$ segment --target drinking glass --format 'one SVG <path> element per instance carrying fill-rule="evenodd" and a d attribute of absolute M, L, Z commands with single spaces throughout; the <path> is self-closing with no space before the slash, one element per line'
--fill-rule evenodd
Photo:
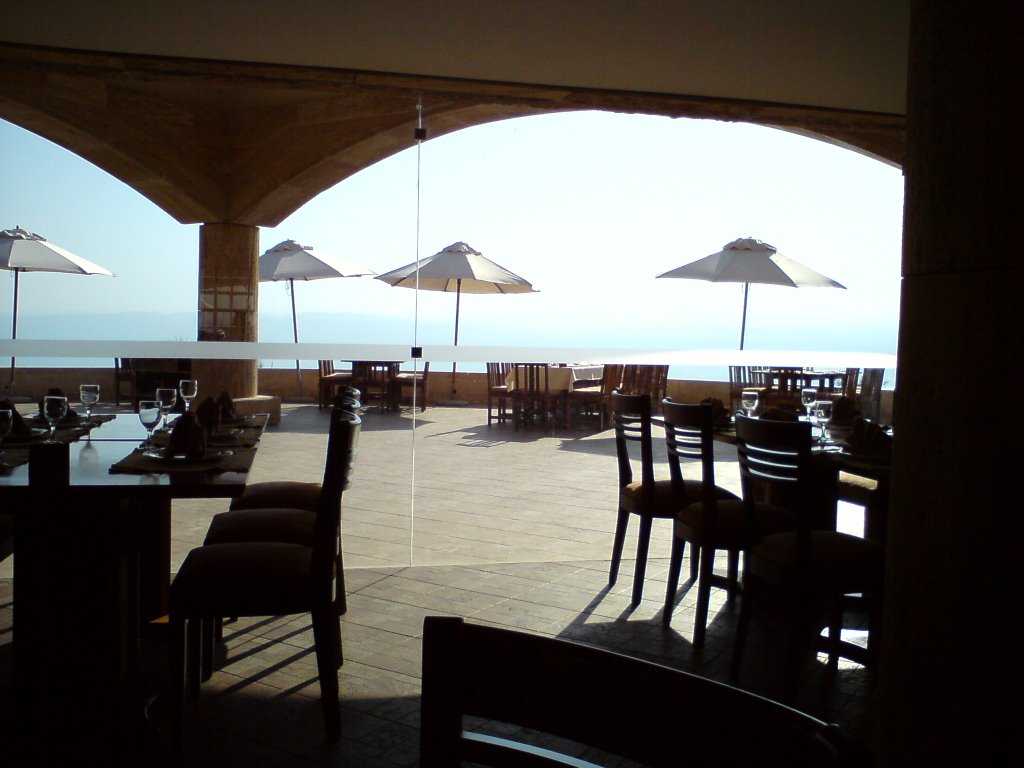
<path fill-rule="evenodd" d="M 68 408 L 67 396 L 47 395 L 44 399 L 44 407 L 43 414 L 49 425 L 50 431 L 47 441 L 51 443 L 56 442 L 54 436 L 58 422 L 66 416 Z"/>
<path fill-rule="evenodd" d="M 178 391 L 172 388 L 156 388 L 155 398 L 160 408 L 162 414 L 163 428 L 167 429 L 167 415 L 170 409 L 176 403 Z"/>
<path fill-rule="evenodd" d="M 87 422 L 91 422 L 91 412 L 93 407 L 99 400 L 100 387 L 96 384 L 82 384 L 80 387 L 80 401 L 85 410 Z"/>
<path fill-rule="evenodd" d="M 139 409 L 138 413 L 140 422 L 146 429 L 148 433 L 148 437 L 144 444 L 152 444 L 154 430 L 160 423 L 163 415 L 161 407 L 159 402 L 152 400 L 144 400 L 139 402 Z"/>
<path fill-rule="evenodd" d="M 741 396 L 741 405 L 745 411 L 747 416 L 752 417 L 757 408 L 760 394 L 758 390 L 754 389 L 743 389 Z"/>
<path fill-rule="evenodd" d="M 194 379 L 187 379 L 179 381 L 179 388 L 180 394 L 186 405 L 186 413 L 190 408 L 190 402 L 197 396 L 198 390 L 198 382 Z"/>
<path fill-rule="evenodd" d="M 801 402 L 804 407 L 808 421 L 813 423 L 813 414 L 814 406 L 817 400 L 817 389 L 812 387 L 801 389 Z"/>
<path fill-rule="evenodd" d="M 820 440 L 822 443 L 826 442 L 828 435 L 826 427 L 831 418 L 833 405 L 832 400 L 820 400 L 815 402 L 814 407 L 815 416 L 821 429 Z"/>
<path fill-rule="evenodd" d="M 13 412 L 7 408 L 0 411 L 0 448 L 2 448 L 3 440 L 11 430 L 13 425 Z M 3 459 L 3 451 L 0 449 L 0 468 L 7 466 Z"/>

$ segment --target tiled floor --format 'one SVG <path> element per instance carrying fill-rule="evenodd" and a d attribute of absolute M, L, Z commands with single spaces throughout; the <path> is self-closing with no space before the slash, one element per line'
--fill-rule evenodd
<path fill-rule="evenodd" d="M 616 493 L 616 465 L 611 433 L 515 431 L 509 426 L 486 427 L 486 411 L 474 408 L 432 408 L 413 416 L 366 412 L 356 474 L 344 501 L 344 533 L 349 609 L 343 621 L 345 663 L 340 674 L 343 710 L 343 738 L 336 746 L 324 743 L 309 616 L 244 620 L 225 626 L 226 658 L 187 713 L 185 765 L 262 767 L 284 765 L 407 766 L 418 764 L 418 703 L 422 620 L 428 614 L 462 615 L 469 620 L 571 639 L 647 658 L 724 681 L 727 677 L 736 615 L 714 589 L 707 645 L 701 654 L 691 648 L 695 589 L 679 596 L 670 629 L 661 624 L 671 524 L 656 522 L 643 603 L 629 609 L 636 527 L 634 521 L 617 585 L 607 586 Z M 318 480 L 322 471 L 328 413 L 313 406 L 285 405 L 280 426 L 267 430 L 251 478 Z M 868 672 L 851 663 L 829 679 L 820 663 L 810 663 L 800 707 L 860 731 L 870 683 Z M 201 541 L 211 515 L 226 508 L 226 502 L 175 501 L 172 568 Z M 746 657 L 740 684 L 770 695 L 777 670 L 771 633 L 761 630 Z M 0 563 L 0 695 L 9 684 L 13 604 L 12 563 Z M 716 468 L 719 484 L 739 491 L 734 449 L 722 445 Z M 162 652 L 158 641 L 148 650 L 156 670 Z M 843 516 L 855 519 L 855 507 Z"/>

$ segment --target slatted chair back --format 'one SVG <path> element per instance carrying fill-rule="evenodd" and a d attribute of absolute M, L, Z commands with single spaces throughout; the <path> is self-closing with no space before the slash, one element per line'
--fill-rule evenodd
<path fill-rule="evenodd" d="M 488 388 L 507 386 L 507 380 L 512 364 L 508 363 L 493 362 L 486 364 L 488 381 Z"/>
<path fill-rule="evenodd" d="M 619 392 L 613 392 L 611 398 L 612 414 L 614 429 L 620 489 L 633 482 L 634 477 L 630 446 L 634 445 L 634 452 L 639 449 L 641 468 L 641 480 L 645 494 L 650 494 L 653 501 L 654 487 L 654 471 L 650 399 L 646 394 L 626 394 Z"/>
<path fill-rule="evenodd" d="M 514 375 L 515 385 L 514 392 L 528 395 L 538 395 L 545 398 L 549 393 L 548 380 L 549 365 L 545 363 L 515 363 L 514 368 Z"/>
<path fill-rule="evenodd" d="M 675 767 L 687 762 L 731 766 L 758 765 L 768 754 L 776 764 L 813 767 L 870 766 L 871 758 L 864 745 L 841 728 L 762 697 L 676 669 L 573 642 L 493 627 L 468 624 L 458 617 L 429 616 L 424 620 L 420 744 L 420 765 L 447 768 L 467 762 L 491 766 L 593 766 L 597 764 L 555 750 L 566 740 L 653 768 Z M 496 726 L 489 733 L 466 730 L 464 717 L 481 718 Z M 545 746 L 528 743 L 522 729 L 530 729 Z M 742 738 L 737 738 L 736 723 L 742 723 Z M 680 743 L 680 728 L 690 736 Z"/>
<path fill-rule="evenodd" d="M 698 462 L 700 466 L 705 508 L 713 516 L 715 509 L 715 484 L 712 407 L 708 404 L 681 404 L 665 398 L 662 405 L 669 471 L 673 486 L 673 493 L 680 508 L 699 500 L 687 498 L 682 462 L 688 460 Z"/>
<path fill-rule="evenodd" d="M 798 548 L 801 558 L 810 557 L 810 531 L 813 525 L 811 517 L 811 489 L 810 462 L 812 438 L 810 423 L 767 420 L 736 415 L 736 434 L 743 500 L 748 510 L 748 525 L 756 536 L 755 499 L 764 494 L 771 503 L 793 510 L 798 516 Z"/>

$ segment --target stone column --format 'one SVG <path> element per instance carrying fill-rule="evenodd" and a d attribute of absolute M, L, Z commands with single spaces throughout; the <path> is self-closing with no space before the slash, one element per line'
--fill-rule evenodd
<path fill-rule="evenodd" d="M 207 223 L 200 228 L 198 338 L 202 341 L 258 341 L 258 256 L 259 230 L 254 226 L 225 223 Z M 227 391 L 234 397 L 251 397 L 257 394 L 257 362 L 234 360 L 195 360 L 193 364 L 193 375 L 199 382 L 200 399 Z"/>
<path fill-rule="evenodd" d="M 1019 438 L 1020 406 L 1010 394 L 1020 383 L 1022 281 L 1020 231 L 1024 201 L 1022 146 L 1018 116 L 1024 94 L 1013 4 L 952 0 L 943 3 L 913 2 L 910 46 L 904 255 L 892 495 L 879 687 L 872 709 L 880 765 L 1009 765 L 1006 748 L 1018 736 L 1011 721 L 1021 680 L 1019 655 L 1010 650 L 1021 643 L 1022 576 L 1016 565 L 1022 518 L 1018 479 L 1010 467 L 1010 452 Z"/>

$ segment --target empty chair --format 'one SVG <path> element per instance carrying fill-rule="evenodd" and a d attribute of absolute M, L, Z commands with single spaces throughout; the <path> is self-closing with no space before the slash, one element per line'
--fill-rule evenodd
<path fill-rule="evenodd" d="M 338 389 L 343 386 L 350 385 L 353 377 L 351 372 L 336 372 L 333 360 L 319 360 L 318 407 L 322 408 L 330 406 Z"/>
<path fill-rule="evenodd" d="M 622 392 L 628 394 L 644 394 L 648 396 L 651 402 L 653 412 L 658 410 L 667 393 L 668 365 L 644 365 L 630 364 L 624 366 L 621 387 Z"/>
<path fill-rule="evenodd" d="M 500 424 L 509 419 L 507 407 L 509 392 L 507 382 L 511 363 L 487 363 L 487 380 L 488 390 L 487 394 L 488 426 L 496 419 Z"/>
<path fill-rule="evenodd" d="M 511 392 L 511 397 L 513 404 L 513 423 L 516 429 L 521 425 L 531 425 L 535 417 L 540 416 L 542 423 L 546 426 L 552 404 L 557 396 L 550 393 L 548 381 L 549 366 L 545 363 L 517 363 L 513 365 L 514 386 Z"/>
<path fill-rule="evenodd" d="M 583 413 L 596 413 L 599 429 L 603 431 L 610 411 L 611 393 L 621 387 L 624 365 L 607 365 L 603 367 L 602 379 L 599 386 L 574 388 L 569 393 L 569 405 L 568 410 L 571 428 L 571 420 Z"/>
<path fill-rule="evenodd" d="M 425 411 L 427 402 L 428 392 L 430 362 L 426 361 L 419 371 L 398 371 L 392 383 L 395 388 L 395 398 L 399 406 L 407 403 L 411 407 L 413 403 L 413 395 L 415 391 L 415 405 L 421 412 Z"/>
<path fill-rule="evenodd" d="M 673 519 L 680 505 L 670 478 L 655 480 L 651 426 L 650 399 L 646 394 L 630 395 L 614 392 L 611 399 L 619 482 L 617 521 L 608 584 L 615 585 L 630 515 L 637 515 L 640 519 L 637 554 L 631 603 L 636 606 L 642 598 L 649 545 L 654 518 Z M 700 498 L 702 487 L 701 481 L 684 481 L 688 498 Z M 640 454 L 640 480 L 634 480 L 632 448 Z M 718 489 L 723 498 L 735 498 L 731 493 Z"/>
<path fill-rule="evenodd" d="M 171 660 L 169 682 L 172 741 L 180 744 L 186 676 L 190 691 L 199 694 L 202 624 L 211 623 L 223 616 L 273 616 L 307 612 L 311 614 L 325 728 L 328 740 L 336 740 L 341 732 L 337 669 L 339 664 L 340 626 L 334 603 L 334 590 L 338 584 L 336 546 L 340 521 L 341 498 L 351 475 L 360 425 L 359 416 L 338 408 L 332 412 L 327 464 L 334 470 L 325 474 L 325 483 L 316 515 L 312 545 L 263 541 L 210 544 L 193 549 L 186 557 L 171 585 L 169 627 Z"/>
<path fill-rule="evenodd" d="M 752 520 L 757 488 L 798 515 L 796 530 L 764 535 L 749 547 L 745 565 L 743 598 L 733 657 L 733 675 L 738 671 L 752 615 L 769 591 L 777 598 L 767 604 L 785 612 L 791 625 L 785 668 L 784 696 L 790 700 L 795 699 L 800 663 L 805 652 L 816 648 L 818 633 L 823 626 L 830 627 L 827 648 L 833 665 L 840 654 L 867 661 L 859 649 L 841 643 L 842 610 L 845 596 L 856 592 L 868 598 L 872 617 L 869 632 L 869 655 L 873 654 L 884 574 L 884 552 L 881 543 L 822 528 L 817 524 L 815 502 L 820 492 L 811 462 L 811 431 L 808 423 L 770 421 L 737 416 L 737 443 L 744 503 Z"/>
<path fill-rule="evenodd" d="M 690 763 L 743 768 L 762 763 L 767 755 L 773 764 L 811 768 L 869 766 L 872 761 L 866 746 L 841 728 L 753 694 L 665 666 L 576 643 L 499 628 L 468 624 L 458 617 L 427 616 L 424 620 L 420 741 L 420 766 L 448 768 L 466 763 L 491 766 L 596 766 L 573 753 L 558 751 L 567 741 L 654 768 L 672 768 Z M 483 719 L 485 726 L 475 731 L 468 730 L 463 718 Z M 527 741 L 524 728 L 542 734 L 542 746 Z"/>
<path fill-rule="evenodd" d="M 691 579 L 696 578 L 698 591 L 693 639 L 693 647 L 700 648 L 704 646 L 711 586 L 727 587 L 730 602 L 736 595 L 739 557 L 756 534 L 748 524 L 743 503 L 736 495 L 715 485 L 712 407 L 705 404 L 692 405 L 675 403 L 666 398 L 663 405 L 667 455 L 676 510 L 670 565 L 663 617 L 664 625 L 670 623 L 686 543 L 691 545 Z M 792 515 L 786 515 L 788 523 L 765 514 L 759 528 L 774 531 L 793 526 Z M 720 549 L 729 553 L 726 579 L 714 574 L 715 554 Z M 693 460 L 701 468 L 700 480 L 684 480 L 683 459 Z"/>

